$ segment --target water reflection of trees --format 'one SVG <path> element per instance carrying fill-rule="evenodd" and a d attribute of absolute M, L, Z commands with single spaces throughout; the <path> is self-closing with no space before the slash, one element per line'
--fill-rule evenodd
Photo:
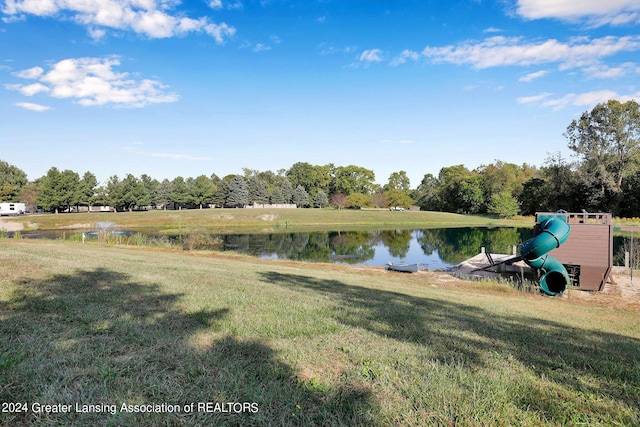
<path fill-rule="evenodd" d="M 532 233 L 531 229 L 515 228 L 496 228 L 492 229 L 482 228 L 451 228 L 447 229 L 426 229 L 417 234 L 417 240 L 426 256 L 430 255 L 437 251 L 440 258 L 450 264 L 455 264 L 478 254 L 483 246 L 488 251 L 495 253 L 511 253 L 513 245 L 517 245 L 530 238 Z"/>
<path fill-rule="evenodd" d="M 381 232 L 380 231 L 381 241 L 387 248 L 391 256 L 398 258 L 405 258 L 410 248 L 410 244 L 412 237 L 412 230 L 386 230 Z"/>
<path fill-rule="evenodd" d="M 318 232 L 242 235 L 224 235 L 225 248 L 260 257 L 275 257 L 295 260 L 336 261 L 355 264 L 364 262 L 374 258 L 376 246 L 381 244 L 385 246 L 391 257 L 405 258 L 409 252 L 412 239 L 416 239 L 425 255 L 431 255 L 436 252 L 445 263 L 454 264 L 477 254 L 483 246 L 492 253 L 511 253 L 512 246 L 520 243 L 531 237 L 531 229 L 501 228 L 488 229 L 484 228 L 452 228 L 446 229 L 353 231 L 341 232 Z"/>

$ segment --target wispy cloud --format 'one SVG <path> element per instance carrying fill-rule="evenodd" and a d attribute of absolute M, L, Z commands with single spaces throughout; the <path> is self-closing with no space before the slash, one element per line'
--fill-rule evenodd
<path fill-rule="evenodd" d="M 517 103 L 526 104 L 537 105 L 541 107 L 550 108 L 557 111 L 571 106 L 582 107 L 592 107 L 599 103 L 606 102 L 611 99 L 616 99 L 625 102 L 633 99 L 637 100 L 640 99 L 640 92 L 632 94 L 623 95 L 611 90 L 600 90 L 598 91 L 592 91 L 581 93 L 572 93 L 559 97 L 555 97 L 549 93 L 542 93 L 537 95 L 519 98 Z"/>
<path fill-rule="evenodd" d="M 1 12 L 9 16 L 2 19 L 7 22 L 23 19 L 28 15 L 65 19 L 69 18 L 77 23 L 86 27 L 90 35 L 94 38 L 99 38 L 105 35 L 105 29 L 110 29 L 124 31 L 131 31 L 152 38 L 164 38 L 184 35 L 193 32 L 203 32 L 211 36 L 219 43 L 223 43 L 225 39 L 234 35 L 236 30 L 225 23 L 215 23 L 210 21 L 208 17 L 190 18 L 181 14 L 175 14 L 171 12 L 177 2 L 169 0 L 105 0 L 97 1 L 75 0 L 7 0 Z M 209 4 L 212 8 L 217 8 L 218 4 L 223 5 L 220 1 L 212 0 Z"/>
<path fill-rule="evenodd" d="M 35 67 L 13 73 L 16 77 L 38 81 L 28 84 L 14 84 L 4 85 L 7 89 L 16 90 L 26 96 L 33 96 L 40 93 L 59 99 L 71 99 L 82 106 L 113 105 L 119 107 L 133 107 L 137 108 L 156 103 L 168 103 L 177 101 L 179 95 L 167 91 L 167 87 L 157 80 L 143 79 L 137 80 L 130 77 L 128 73 L 118 73 L 113 69 L 121 63 L 117 57 L 100 58 L 78 58 L 66 59 L 53 64 L 47 73 L 42 67 Z"/>
<path fill-rule="evenodd" d="M 419 60 L 421 55 L 417 52 L 409 50 L 404 50 L 402 53 L 391 61 L 390 65 L 394 66 L 398 66 L 404 64 L 408 61 L 410 60 L 414 62 Z"/>
<path fill-rule="evenodd" d="M 583 21 L 592 26 L 615 25 L 620 25 L 632 23 L 640 23 L 640 3 L 636 0 L 585 0 L 581 1 L 571 0 L 517 0 L 517 13 L 527 19 L 534 19 L 553 18 L 573 22 Z"/>
<path fill-rule="evenodd" d="M 543 77 L 548 74 L 548 72 L 544 70 L 539 70 L 541 71 L 534 72 L 527 74 L 526 75 L 519 78 L 520 83 L 521 82 L 530 82 L 536 79 Z"/>
<path fill-rule="evenodd" d="M 539 41 L 525 41 L 521 38 L 496 36 L 485 39 L 480 42 L 468 41 L 460 44 L 437 47 L 427 46 L 421 54 L 437 63 L 468 64 L 478 69 L 502 66 L 525 66 L 548 63 L 558 63 L 561 69 L 565 69 L 588 66 L 596 64 L 603 58 L 623 52 L 630 52 L 640 49 L 640 36 L 615 37 L 611 36 L 596 39 L 576 38 L 564 43 L 554 39 Z"/>
<path fill-rule="evenodd" d="M 22 108 L 33 111 L 37 112 L 41 112 L 49 110 L 51 107 L 33 103 L 25 102 L 19 102 L 15 104 L 15 105 Z"/>
<path fill-rule="evenodd" d="M 360 62 L 381 62 L 382 60 L 382 53 L 383 53 L 381 49 L 370 49 L 363 51 L 359 57 Z"/>

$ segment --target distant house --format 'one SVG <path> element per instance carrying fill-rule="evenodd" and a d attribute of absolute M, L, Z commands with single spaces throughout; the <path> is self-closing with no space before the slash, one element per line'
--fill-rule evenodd
<path fill-rule="evenodd" d="M 26 207 L 25 203 L 0 203 L 0 216 L 19 215 L 23 215 L 26 211 Z"/>
<path fill-rule="evenodd" d="M 89 208 L 89 212 L 114 212 L 115 210 L 113 207 L 109 206 L 90 206 Z"/>

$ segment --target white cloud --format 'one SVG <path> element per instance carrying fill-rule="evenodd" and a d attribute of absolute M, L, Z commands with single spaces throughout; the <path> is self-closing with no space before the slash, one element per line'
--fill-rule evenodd
<path fill-rule="evenodd" d="M 42 17 L 69 17 L 78 23 L 87 27 L 90 35 L 94 38 L 104 37 L 104 28 L 126 31 L 132 31 L 153 38 L 163 38 L 183 35 L 190 32 L 203 32 L 215 38 L 218 43 L 222 43 L 226 38 L 235 35 L 235 29 L 224 23 L 220 24 L 213 23 L 206 17 L 194 19 L 170 13 L 176 2 L 172 0 L 102 0 L 98 1 L 76 0 L 6 0 L 5 7 L 1 10 L 7 15 L 18 18 L 25 15 L 34 15 Z"/>
<path fill-rule="evenodd" d="M 437 63 L 469 64 L 478 69 L 501 66 L 524 66 L 547 63 L 559 63 L 561 69 L 580 67 L 596 64 L 602 58 L 622 52 L 634 51 L 640 49 L 640 36 L 632 36 L 617 37 L 611 36 L 591 40 L 587 38 L 577 38 L 564 43 L 554 39 L 527 42 L 518 37 L 509 38 L 500 36 L 487 38 L 480 42 L 465 42 L 460 44 L 441 47 L 435 47 L 427 46 L 421 53 L 426 57 Z"/>
<path fill-rule="evenodd" d="M 150 104 L 175 102 L 178 98 L 177 94 L 166 91 L 166 87 L 160 81 L 145 79 L 137 80 L 130 78 L 129 73 L 116 73 L 113 68 L 121 64 L 117 57 L 99 58 L 86 58 L 78 58 L 66 59 L 54 64 L 48 72 L 37 73 L 33 72 L 37 67 L 15 73 L 19 77 L 31 76 L 32 79 L 37 78 L 39 82 L 26 85 L 17 84 L 4 86 L 10 89 L 20 91 L 23 95 L 31 96 L 43 92 L 54 98 L 65 99 L 72 99 L 77 103 L 84 106 L 109 105 L 139 108 Z"/>
<path fill-rule="evenodd" d="M 585 68 L 584 70 L 586 75 L 592 78 L 607 79 L 617 78 L 625 76 L 629 73 L 633 73 L 636 66 L 634 63 L 624 63 L 619 66 L 615 67 L 610 67 L 604 64 L 598 64 L 591 66 Z"/>
<path fill-rule="evenodd" d="M 223 5 L 221 0 L 210 0 L 209 3 L 209 7 L 211 7 L 213 9 L 220 9 L 224 6 Z"/>
<path fill-rule="evenodd" d="M 523 104 L 535 104 L 547 108 L 551 108 L 557 111 L 571 106 L 582 107 L 592 107 L 599 103 L 607 102 L 608 100 L 615 99 L 624 102 L 634 99 L 640 101 L 640 92 L 633 94 L 623 95 L 611 90 L 600 90 L 581 93 L 572 93 L 559 97 L 554 97 L 549 93 L 543 93 L 528 97 L 523 97 L 518 99 L 518 103 Z"/>
<path fill-rule="evenodd" d="M 27 85 L 6 85 L 5 87 L 12 90 L 17 90 L 21 93 L 26 96 L 32 96 L 38 93 L 43 92 L 49 92 L 50 88 L 40 83 L 34 83 Z"/>
<path fill-rule="evenodd" d="M 640 3 L 636 0 L 518 0 L 517 13 L 527 19 L 533 19 L 554 18 L 571 22 L 586 20 L 588 24 L 595 26 L 610 25 L 619 25 L 640 22 Z"/>
<path fill-rule="evenodd" d="M 530 82 L 534 80 L 542 77 L 548 74 L 548 72 L 544 70 L 540 70 L 542 71 L 533 72 L 519 78 L 519 81 L 524 82 Z"/>
<path fill-rule="evenodd" d="M 417 52 L 409 50 L 404 50 L 399 56 L 395 58 L 391 61 L 390 65 L 394 66 L 398 66 L 404 64 L 409 60 L 415 61 L 419 60 L 420 56 L 421 55 Z"/>
<path fill-rule="evenodd" d="M 382 60 L 382 50 L 378 49 L 368 49 L 370 50 L 366 50 L 360 55 L 359 60 L 363 62 L 381 62 Z"/>
<path fill-rule="evenodd" d="M 253 47 L 252 51 L 257 52 L 268 51 L 272 49 L 270 46 L 262 44 L 263 43 L 258 43 Z"/>
<path fill-rule="evenodd" d="M 19 102 L 15 104 L 15 105 L 22 108 L 33 111 L 37 112 L 41 112 L 51 109 L 49 108 L 51 107 L 38 104 L 25 102 Z"/>
<path fill-rule="evenodd" d="M 21 78 L 28 79 L 35 79 L 39 77 L 44 71 L 44 69 L 40 67 L 32 67 L 32 68 L 20 71 L 15 73 L 16 76 Z"/>

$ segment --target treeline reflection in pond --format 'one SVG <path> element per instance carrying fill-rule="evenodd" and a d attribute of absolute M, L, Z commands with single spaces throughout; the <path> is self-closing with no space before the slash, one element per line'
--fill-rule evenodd
<path fill-rule="evenodd" d="M 448 228 L 409 230 L 388 230 L 332 232 L 317 232 L 227 235 L 218 236 L 223 242 L 223 249 L 236 251 L 258 257 L 325 262 L 335 262 L 365 265 L 383 265 L 390 261 L 425 264 L 431 269 L 445 268 L 460 262 L 479 253 L 482 246 L 494 253 L 511 253 L 513 247 L 532 237 L 532 230 L 528 228 Z"/>

